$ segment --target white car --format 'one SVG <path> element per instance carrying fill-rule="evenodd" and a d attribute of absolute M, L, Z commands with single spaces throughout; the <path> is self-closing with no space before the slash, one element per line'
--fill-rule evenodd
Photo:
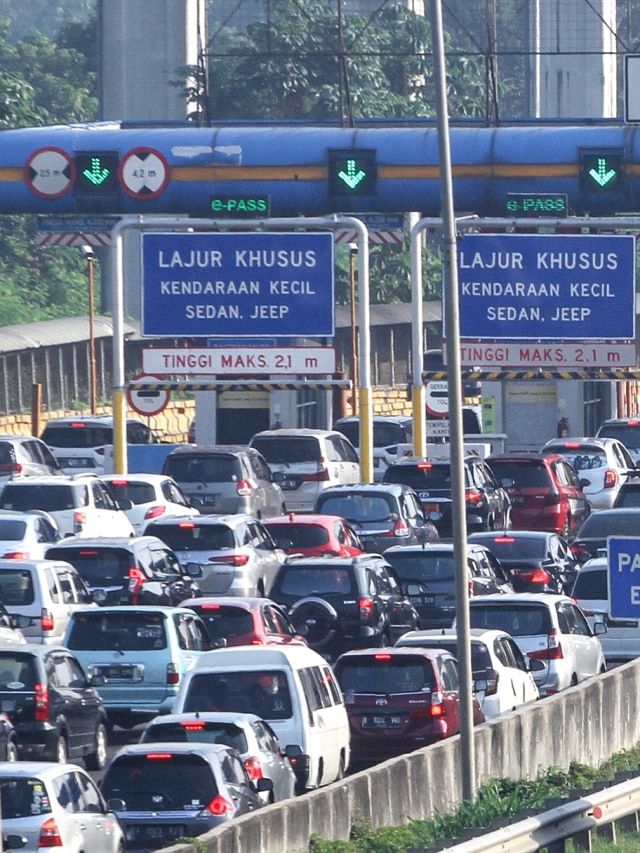
<path fill-rule="evenodd" d="M 586 437 L 572 438 L 553 439 L 546 443 L 540 451 L 545 454 L 560 454 L 566 458 L 574 468 L 583 484 L 583 489 L 593 511 L 612 508 L 621 486 L 629 475 L 640 473 L 630 452 L 621 441 L 615 438 L 590 438 Z"/>
<path fill-rule="evenodd" d="M 526 593 L 495 594 L 470 599 L 470 628 L 500 629 L 511 635 L 524 655 L 533 660 L 541 660 L 546 665 L 544 669 L 534 671 L 534 678 L 542 697 L 551 695 L 606 671 L 606 662 L 598 634 L 604 633 L 604 626 L 594 625 L 595 635 L 580 607 L 568 596 L 549 593 Z"/>
<path fill-rule="evenodd" d="M 606 625 L 606 631 L 600 638 L 606 661 L 627 661 L 640 657 L 640 621 L 632 619 L 613 619 L 609 617 L 608 568 L 607 557 L 598 557 L 589 560 L 582 565 L 574 582 L 571 594 L 585 614 L 592 628 L 598 623 Z"/>
<path fill-rule="evenodd" d="M 373 435 L 373 467 L 374 481 L 380 481 L 387 467 L 397 460 L 398 449 L 399 445 L 413 444 L 413 420 L 411 416 L 401 415 L 374 415 L 372 419 Z M 333 423 L 334 429 L 344 434 L 349 440 L 359 456 L 359 437 L 360 419 L 358 415 L 341 418 Z"/>
<path fill-rule="evenodd" d="M 150 521 L 190 514 L 199 515 L 199 511 L 192 507 L 181 487 L 170 476 L 154 473 L 137 473 L 125 475 L 102 475 L 101 479 L 106 482 L 117 503 L 130 501 L 132 506 L 124 511 L 137 535 L 143 534 L 146 526 Z"/>
<path fill-rule="evenodd" d="M 47 548 L 60 540 L 60 535 L 55 521 L 48 513 L 38 510 L 24 512 L 3 510 L 0 513 L 0 559 L 10 559 L 29 560 L 44 559 Z"/>
<path fill-rule="evenodd" d="M 489 629 L 472 629 L 470 633 L 471 654 L 474 688 L 486 719 L 494 718 L 541 698 L 531 670 L 546 668 L 542 662 L 527 661 L 512 637 L 504 631 Z M 410 631 L 400 637 L 395 646 L 419 646 L 425 648 L 443 648 L 457 657 L 457 631 L 451 628 Z"/>

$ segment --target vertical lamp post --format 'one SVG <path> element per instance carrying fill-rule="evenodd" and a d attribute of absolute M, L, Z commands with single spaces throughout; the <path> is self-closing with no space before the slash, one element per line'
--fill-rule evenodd
<path fill-rule="evenodd" d="M 350 305 L 351 313 L 350 317 L 351 329 L 351 370 L 352 388 L 351 411 L 352 415 L 357 415 L 357 397 L 356 393 L 358 372 L 357 341 L 356 302 L 356 290 L 355 261 L 358 250 L 357 244 L 349 244 L 349 268 L 350 290 Z"/>
<path fill-rule="evenodd" d="M 94 326 L 94 270 L 95 256 L 92 245 L 82 245 L 81 250 L 87 262 L 88 294 L 89 302 L 89 319 L 90 331 L 89 341 L 90 363 L 89 379 L 90 401 L 91 414 L 96 414 L 97 408 L 97 386 L 96 363 L 95 341 Z"/>

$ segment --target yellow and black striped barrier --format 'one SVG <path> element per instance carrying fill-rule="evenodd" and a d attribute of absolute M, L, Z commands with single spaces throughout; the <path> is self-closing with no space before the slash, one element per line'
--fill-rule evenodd
<path fill-rule="evenodd" d="M 333 380 L 321 381 L 303 380 L 276 382 L 269 380 L 252 380 L 216 381 L 207 382 L 187 381 L 161 380 L 155 383 L 131 381 L 128 386 L 131 391 L 152 391 L 157 390 L 180 391 L 214 391 L 249 390 L 271 391 L 278 390 L 331 390 L 335 388 L 352 388 L 351 380 Z"/>
<path fill-rule="evenodd" d="M 640 381 L 640 369 L 617 369 L 559 370 L 537 368 L 525 370 L 461 370 L 462 380 L 491 381 L 522 380 L 556 380 L 560 379 L 593 381 L 594 380 L 611 380 Z M 423 382 L 440 381 L 447 381 L 447 371 L 423 371 L 422 376 Z"/>

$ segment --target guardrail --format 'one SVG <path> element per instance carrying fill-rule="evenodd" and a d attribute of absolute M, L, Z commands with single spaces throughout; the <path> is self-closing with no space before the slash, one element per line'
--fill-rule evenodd
<path fill-rule="evenodd" d="M 430 848 L 409 848 L 407 853 L 432 853 L 436 850 L 445 853 L 532 853 L 546 847 L 557 850 L 564 850 L 564 841 L 572 837 L 580 849 L 591 850 L 591 833 L 595 830 L 600 837 L 604 836 L 615 844 L 616 838 L 616 822 L 625 821 L 621 829 L 637 832 L 640 806 L 640 777 L 636 776 L 623 782 L 568 802 L 549 810 L 450 846 L 446 842 Z"/>

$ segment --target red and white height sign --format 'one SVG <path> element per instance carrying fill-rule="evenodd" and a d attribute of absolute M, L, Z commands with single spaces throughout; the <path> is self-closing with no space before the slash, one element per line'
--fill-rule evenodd
<path fill-rule="evenodd" d="M 561 370 L 571 368 L 581 370 L 600 368 L 617 369 L 636 367 L 636 348 L 634 343 L 604 343 L 591 341 L 564 343 L 500 342 L 489 343 L 481 342 L 461 341 L 460 358 L 462 366 L 471 366 L 479 369 L 490 370 L 505 368 L 541 368 Z"/>
<path fill-rule="evenodd" d="M 226 374 L 241 375 L 276 374 L 327 375 L 336 372 L 336 352 L 334 347 L 277 347 L 273 348 L 253 347 L 212 347 L 210 348 L 152 348 L 143 350 L 143 369 L 145 373 L 157 375 L 199 375 Z"/>

